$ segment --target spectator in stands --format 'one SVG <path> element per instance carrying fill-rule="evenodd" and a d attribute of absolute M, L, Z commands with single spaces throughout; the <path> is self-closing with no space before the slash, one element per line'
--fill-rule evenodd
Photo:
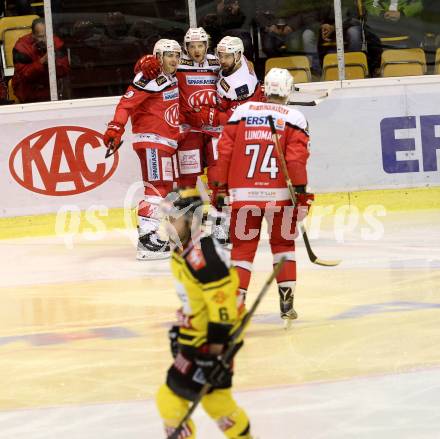
<path fill-rule="evenodd" d="M 359 13 L 357 7 L 357 2 L 352 0 L 342 0 L 342 11 L 345 51 L 362 51 L 362 38 L 361 25 L 359 19 Z M 331 0 L 330 4 L 331 12 L 321 24 L 320 31 L 320 40 L 319 44 L 320 48 L 321 56 L 330 51 L 335 51 L 334 45 L 335 41 L 335 17 L 333 3 Z M 333 46 L 334 50 L 328 48 Z"/>
<path fill-rule="evenodd" d="M 113 39 L 119 39 L 124 37 L 128 35 L 128 28 L 125 17 L 121 12 L 109 12 L 106 16 L 105 25 L 106 31 L 109 37 Z"/>
<path fill-rule="evenodd" d="M 101 48 L 106 39 L 102 31 L 98 30 L 93 22 L 89 20 L 78 20 L 73 25 L 71 38 L 68 42 L 68 46 L 70 50 L 70 60 L 72 69 L 84 67 L 92 67 L 99 63 L 101 59 Z"/>
<path fill-rule="evenodd" d="M 262 43 L 264 51 L 268 57 L 282 56 L 286 54 L 288 50 L 287 51 L 288 42 L 294 30 L 289 26 L 284 18 L 276 18 L 274 24 L 267 27 L 263 39 Z"/>
<path fill-rule="evenodd" d="M 427 58 L 428 70 L 429 73 L 434 73 L 436 52 L 440 45 L 440 0 L 422 0 L 422 9 L 420 16 L 421 25 L 423 32 L 422 38 L 423 38 L 421 46 L 424 50 Z"/>
<path fill-rule="evenodd" d="M 152 21 L 146 19 L 142 19 L 137 21 L 133 24 L 129 30 L 128 35 L 135 38 L 141 46 L 143 53 L 152 53 L 155 42 L 162 38 L 159 29 L 154 25 Z"/>
<path fill-rule="evenodd" d="M 243 25 L 246 19 L 245 15 L 243 13 L 240 8 L 239 0 L 220 0 L 217 5 L 217 11 L 218 21 L 223 33 L 229 29 L 240 29 Z"/>
<path fill-rule="evenodd" d="M 253 59 L 253 50 L 252 39 L 248 28 L 244 28 L 246 17 L 244 13 L 242 12 L 239 0 L 218 0 L 217 7 L 217 19 L 219 31 L 219 37 L 220 39 L 226 36 L 232 36 L 240 38 L 242 40 L 244 47 L 244 54 L 249 59 Z M 216 46 L 219 41 L 211 41 Z"/>
<path fill-rule="evenodd" d="M 330 6 L 320 0 L 311 0 L 307 3 L 300 0 L 287 0 L 279 9 L 278 14 L 282 17 L 275 20 L 270 26 L 266 26 L 263 36 L 263 49 L 268 56 L 279 56 L 285 54 L 293 55 L 304 54 L 308 55 L 312 66 L 312 71 L 318 74 L 320 73 L 320 66 L 317 49 L 319 32 L 321 23 L 327 20 L 331 13 Z"/>
<path fill-rule="evenodd" d="M 367 13 L 369 27 L 381 40 L 383 48 L 401 48 L 418 47 L 422 37 L 420 34 L 419 25 L 411 19 L 421 14 L 423 7 L 421 0 L 365 0 L 365 6 Z"/>
<path fill-rule="evenodd" d="M 6 81 L 1 75 L 0 78 L 0 105 L 2 105 L 10 103 L 7 98 L 8 97 L 7 88 L 8 88 L 7 85 Z"/>
<path fill-rule="evenodd" d="M 208 34 L 210 38 L 208 46 L 208 51 L 214 51 L 211 49 L 215 48 L 222 37 L 222 32 L 219 24 L 218 19 L 217 13 L 209 13 L 204 16 L 201 20 L 200 25 L 205 29 Z"/>
<path fill-rule="evenodd" d="M 20 38 L 15 45 L 13 50 L 14 70 L 14 75 L 12 84 L 15 94 L 20 101 L 24 103 L 50 100 L 50 94 L 48 68 L 48 59 L 46 41 L 46 31 L 44 19 L 38 18 L 32 22 L 32 33 L 31 33 Z M 54 36 L 57 78 L 61 78 L 67 75 L 69 70 L 69 63 L 63 41 L 59 38 Z"/>

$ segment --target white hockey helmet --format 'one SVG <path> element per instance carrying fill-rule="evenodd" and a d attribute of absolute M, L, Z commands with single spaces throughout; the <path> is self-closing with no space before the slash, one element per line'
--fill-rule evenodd
<path fill-rule="evenodd" d="M 189 28 L 184 37 L 184 41 L 185 47 L 186 48 L 188 43 L 193 42 L 205 42 L 208 44 L 209 37 L 207 33 L 202 27 L 197 27 L 199 28 Z"/>
<path fill-rule="evenodd" d="M 275 95 L 282 97 L 288 97 L 294 90 L 294 80 L 292 76 L 287 69 L 277 68 L 272 68 L 266 75 L 264 81 L 264 92 L 266 96 Z"/>
<path fill-rule="evenodd" d="M 159 39 L 155 44 L 153 50 L 153 55 L 157 56 L 158 54 L 161 58 L 163 56 L 164 52 L 176 52 L 181 53 L 181 47 L 179 43 L 177 41 L 168 39 Z"/>
<path fill-rule="evenodd" d="M 225 37 L 221 39 L 217 46 L 216 51 L 217 49 L 217 53 L 225 53 L 234 54 L 234 55 L 238 53 L 243 54 L 244 50 L 244 47 L 243 42 L 240 38 L 231 36 L 225 36 Z"/>

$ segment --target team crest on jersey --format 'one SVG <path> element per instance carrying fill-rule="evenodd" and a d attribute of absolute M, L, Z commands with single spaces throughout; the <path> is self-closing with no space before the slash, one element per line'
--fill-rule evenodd
<path fill-rule="evenodd" d="M 176 103 L 171 106 L 165 111 L 165 119 L 168 124 L 173 127 L 178 127 L 179 125 L 179 105 L 180 104 Z"/>
<path fill-rule="evenodd" d="M 181 58 L 179 62 L 182 65 L 190 66 L 194 66 L 194 61 L 188 59 L 182 58 Z"/>
<path fill-rule="evenodd" d="M 195 270 L 199 270 L 206 266 L 206 261 L 203 254 L 202 250 L 198 248 L 193 248 L 187 257 L 187 260 L 190 266 Z"/>
<path fill-rule="evenodd" d="M 211 66 L 219 66 L 219 63 L 217 59 L 208 59 L 207 62 L 208 60 L 208 65 Z"/>
<path fill-rule="evenodd" d="M 188 102 L 191 107 L 195 108 L 203 106 L 210 107 L 215 107 L 217 103 L 215 90 L 207 89 L 202 89 L 204 90 L 199 90 L 195 92 L 188 98 Z"/>
<path fill-rule="evenodd" d="M 171 91 L 163 92 L 163 100 L 166 101 L 177 99 L 179 98 L 179 92 L 177 88 Z"/>
<path fill-rule="evenodd" d="M 157 85 L 160 86 L 167 82 L 167 78 L 164 76 L 159 76 L 156 80 Z"/>
<path fill-rule="evenodd" d="M 218 304 L 222 304 L 226 301 L 227 297 L 223 290 L 221 290 L 217 292 L 212 298 L 213 301 Z"/>
<path fill-rule="evenodd" d="M 124 98 L 129 99 L 133 97 L 134 95 L 134 91 L 132 90 L 127 91 L 124 95 Z"/>
<path fill-rule="evenodd" d="M 239 100 L 247 98 L 249 95 L 249 88 L 247 84 L 242 85 L 242 86 L 235 88 L 235 90 L 237 97 Z"/>
<path fill-rule="evenodd" d="M 223 79 L 220 81 L 220 85 L 226 93 L 227 92 L 228 92 L 230 88 L 229 84 Z"/>

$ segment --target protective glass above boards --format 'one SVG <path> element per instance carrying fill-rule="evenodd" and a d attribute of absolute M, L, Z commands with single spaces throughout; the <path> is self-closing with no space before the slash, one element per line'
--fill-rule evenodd
<path fill-rule="evenodd" d="M 227 34 L 242 38 L 246 58 L 252 62 L 259 79 L 272 67 L 286 67 L 298 83 L 341 79 L 336 48 L 344 49 L 345 79 L 427 75 L 440 73 L 440 2 L 433 0 L 341 0 L 341 10 L 335 13 L 333 0 L 273 0 L 269 2 L 262 0 L 132 0 L 55 0 L 51 2 L 56 65 L 56 79 L 59 99 L 70 99 L 122 95 L 132 80 L 135 62 L 146 53 L 151 53 L 155 42 L 160 38 L 170 38 L 182 42 L 190 21 L 204 27 L 209 33 L 212 53 L 220 39 Z M 6 3 L 6 8 L 0 12 L 0 37 L 2 49 L 0 87 L 0 104 L 45 101 L 50 99 L 47 52 L 44 37 L 44 22 L 32 27 L 34 20 L 44 16 L 43 2 L 18 1 Z M 29 69 L 34 79 L 29 83 Z M 339 31 L 338 18 L 342 25 Z"/>
<path fill-rule="evenodd" d="M 69 55 L 70 71 L 64 83 L 65 87 L 63 97 L 69 99 L 119 95 L 124 94 L 127 87 L 133 80 L 135 63 L 145 54 L 152 53 L 155 42 L 162 37 L 182 41 L 189 24 L 186 2 L 175 0 L 162 1 L 140 0 L 115 1 L 109 0 L 76 0 L 74 1 L 62 1 L 59 8 L 54 14 L 54 32 L 63 39 Z"/>
<path fill-rule="evenodd" d="M 337 48 L 339 44 L 345 56 L 345 79 L 359 79 L 376 77 L 409 76 L 439 73 L 440 21 L 440 2 L 433 0 L 341 0 L 341 10 L 335 14 L 334 0 L 274 0 L 270 2 L 263 0 L 227 0 L 213 1 L 197 0 L 197 20 L 199 25 L 204 26 L 211 35 L 213 47 L 223 35 L 239 36 L 243 40 L 246 57 L 254 63 L 257 74 L 260 78 L 272 67 L 284 67 L 290 70 L 297 83 L 339 79 Z M 342 25 L 338 36 L 338 17 Z"/>

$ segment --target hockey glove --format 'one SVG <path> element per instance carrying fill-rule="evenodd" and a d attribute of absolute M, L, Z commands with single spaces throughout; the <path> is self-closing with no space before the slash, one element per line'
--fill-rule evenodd
<path fill-rule="evenodd" d="M 314 194 L 312 193 L 308 193 L 304 192 L 306 193 L 296 193 L 296 205 L 298 210 L 297 221 L 303 221 L 306 217 L 314 200 Z"/>
<path fill-rule="evenodd" d="M 179 326 L 175 325 L 173 325 L 168 332 L 168 335 L 170 343 L 170 350 L 173 358 L 177 358 L 176 357 L 178 353 L 178 341 L 177 341 L 179 334 Z"/>
<path fill-rule="evenodd" d="M 218 110 L 215 110 L 217 109 L 210 107 L 203 106 L 199 107 L 195 107 L 194 110 L 197 114 L 198 120 L 200 121 L 201 125 L 201 126 L 208 125 L 213 127 L 217 127 L 219 125 Z"/>
<path fill-rule="evenodd" d="M 230 365 L 225 364 L 221 361 L 221 357 L 210 354 L 199 354 L 195 358 L 195 364 L 202 369 L 206 381 L 214 387 L 229 387 L 231 382 L 232 376 L 232 371 Z"/>
<path fill-rule="evenodd" d="M 216 210 L 221 211 L 222 209 L 225 205 L 226 204 L 225 199 L 226 198 L 228 194 L 227 187 L 226 185 L 221 185 L 217 183 L 213 185 L 213 187 L 211 195 L 211 203 Z"/>
<path fill-rule="evenodd" d="M 120 147 L 122 135 L 124 134 L 125 130 L 123 125 L 115 121 L 111 121 L 108 125 L 107 129 L 104 135 L 104 143 L 107 148 L 116 148 Z"/>
<path fill-rule="evenodd" d="M 159 62 L 156 57 L 157 56 L 151 55 L 145 55 L 138 61 L 135 68 L 135 73 L 142 71 L 144 77 L 149 80 L 155 79 L 159 75 L 161 71 L 161 67 Z M 138 72 L 136 72 L 137 68 Z"/>

